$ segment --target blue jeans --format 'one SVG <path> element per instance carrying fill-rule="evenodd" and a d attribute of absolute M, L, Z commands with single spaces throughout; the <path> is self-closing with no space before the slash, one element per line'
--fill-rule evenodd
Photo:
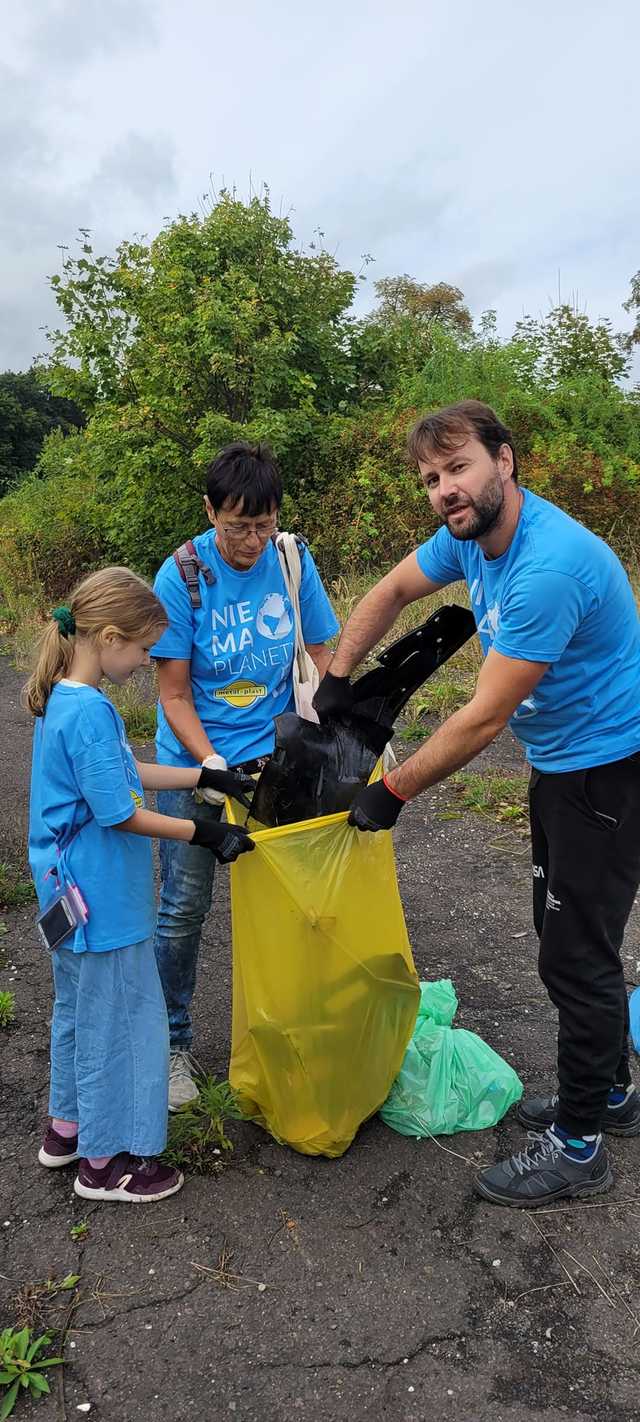
<path fill-rule="evenodd" d="M 55 998 L 51 1028 L 51 1077 L 49 1109 L 51 1117 L 79 1123 L 79 1154 L 85 1157 L 112 1156 L 124 1150 L 140 1156 L 155 1156 L 165 1148 L 167 1133 L 168 1087 L 168 1034 L 166 1010 L 153 952 L 151 938 L 132 945 L 104 952 L 75 953 L 61 946 L 52 953 Z"/>
<path fill-rule="evenodd" d="M 197 965 L 203 922 L 211 906 L 215 861 L 213 854 L 209 850 L 178 841 L 160 840 L 161 891 L 155 942 L 155 953 L 168 1013 L 171 1048 L 188 1050 L 192 1041 L 192 1028 L 190 1008 L 195 988 Z M 192 818 L 195 806 L 192 790 L 164 790 L 156 792 L 158 813 L 180 818 Z M 207 815 L 217 822 L 221 817 L 223 809 L 202 803 L 198 808 L 198 815 Z"/>

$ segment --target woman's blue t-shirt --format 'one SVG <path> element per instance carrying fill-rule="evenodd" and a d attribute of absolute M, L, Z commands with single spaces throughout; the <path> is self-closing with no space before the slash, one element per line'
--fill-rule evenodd
<path fill-rule="evenodd" d="M 75 952 L 112 950 L 146 939 L 154 932 L 155 920 L 151 840 L 113 828 L 144 804 L 143 790 L 121 716 L 105 695 L 91 685 L 64 683 L 54 685 L 43 717 L 36 718 L 33 746 L 29 834 L 29 860 L 41 909 L 45 908 L 55 893 L 60 879 L 77 884 L 88 908 L 88 920 L 64 944 Z"/>
<path fill-rule="evenodd" d="M 640 749 L 640 624 L 630 583 L 618 558 L 605 542 L 550 502 L 525 489 L 519 521 L 510 547 L 497 559 L 488 559 L 475 540 L 456 541 L 445 526 L 417 550 L 418 565 L 427 578 L 443 585 L 465 579 L 484 654 L 492 648 L 506 657 L 551 664 L 531 695 L 519 705 L 509 725 L 526 750 L 527 759 L 538 769 L 556 774 L 620 760 Z"/>
<path fill-rule="evenodd" d="M 232 766 L 274 750 L 274 717 L 294 708 L 292 671 L 295 646 L 294 615 L 275 546 L 270 541 L 255 564 L 246 571 L 235 570 L 220 556 L 213 528 L 193 539 L 198 557 L 211 569 L 214 579 L 209 586 L 201 575 L 199 581 L 202 606 L 195 610 L 172 555 L 163 563 L 153 585 L 169 616 L 169 626 L 151 650 L 153 658 L 189 660 L 194 707 L 214 749 Z M 339 626 L 309 549 L 305 549 L 301 561 L 300 607 L 303 639 L 308 644 L 323 644 L 337 632 Z M 174 735 L 159 704 L 156 746 L 159 763 L 193 767 L 197 762 Z"/>

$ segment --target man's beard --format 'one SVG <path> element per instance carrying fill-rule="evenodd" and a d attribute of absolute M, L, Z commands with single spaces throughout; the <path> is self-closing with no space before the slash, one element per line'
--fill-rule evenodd
<path fill-rule="evenodd" d="M 497 473 L 493 480 L 485 489 L 480 497 L 476 499 L 466 496 L 458 506 L 454 505 L 442 513 L 443 520 L 452 536 L 460 541 L 466 541 L 484 536 L 498 526 L 502 518 L 504 503 L 504 487 L 500 477 Z M 449 521 L 457 506 L 466 514 L 466 520 L 463 526 L 458 525 L 456 519 L 452 525 Z"/>

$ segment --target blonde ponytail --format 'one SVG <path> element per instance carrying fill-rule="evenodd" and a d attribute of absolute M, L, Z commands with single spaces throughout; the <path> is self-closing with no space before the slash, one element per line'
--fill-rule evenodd
<path fill-rule="evenodd" d="M 63 633 L 59 622 L 52 617 L 39 642 L 36 666 L 24 689 L 23 700 L 26 707 L 36 717 L 43 715 L 53 684 L 68 673 L 74 656 L 74 640 L 72 636 Z"/>
<path fill-rule="evenodd" d="M 162 604 L 145 581 L 126 567 L 109 567 L 89 575 L 76 587 L 67 606 L 56 608 L 40 640 L 35 668 L 24 689 L 23 700 L 28 710 L 37 717 L 43 715 L 54 683 L 69 674 L 75 650 L 76 636 L 95 640 L 106 627 L 113 628 L 124 640 L 143 640 L 154 632 L 159 636 L 162 629 L 168 625 L 167 614 Z"/>

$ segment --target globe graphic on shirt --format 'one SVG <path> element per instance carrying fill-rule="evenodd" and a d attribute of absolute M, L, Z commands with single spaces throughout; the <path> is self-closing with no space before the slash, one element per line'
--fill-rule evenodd
<path fill-rule="evenodd" d="M 275 592 L 268 595 L 259 608 L 256 620 L 256 628 L 261 635 L 270 640 L 276 640 L 285 637 L 292 629 L 292 621 L 290 613 L 281 594 Z"/>

